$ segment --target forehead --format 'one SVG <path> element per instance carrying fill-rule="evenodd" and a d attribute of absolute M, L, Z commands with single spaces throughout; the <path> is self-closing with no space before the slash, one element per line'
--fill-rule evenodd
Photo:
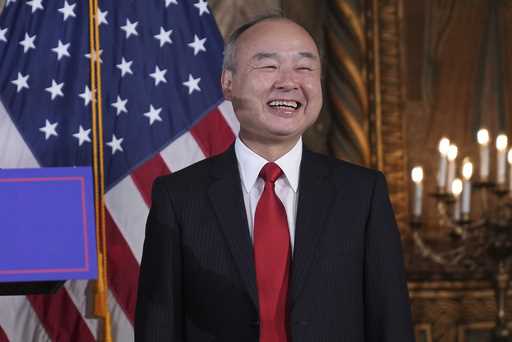
<path fill-rule="evenodd" d="M 289 53 L 301 54 L 306 53 L 318 56 L 318 50 L 316 44 L 311 36 L 305 29 L 291 21 L 284 19 L 269 19 L 258 23 L 251 27 L 239 37 L 237 45 L 237 59 L 244 58 L 250 58 L 259 53 L 270 53 L 274 54 Z"/>

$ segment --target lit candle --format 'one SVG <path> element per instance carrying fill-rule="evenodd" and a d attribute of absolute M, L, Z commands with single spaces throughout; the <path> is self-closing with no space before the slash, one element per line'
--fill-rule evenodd
<path fill-rule="evenodd" d="M 512 198 L 512 147 L 510 150 L 509 148 L 508 154 L 509 172 L 509 196 L 511 196 Z"/>
<path fill-rule="evenodd" d="M 504 186 L 506 182 L 506 155 L 507 151 L 508 139 L 505 134 L 499 134 L 496 140 L 497 156 L 497 176 L 496 180 L 497 186 Z"/>
<path fill-rule="evenodd" d="M 477 140 L 480 147 L 480 180 L 484 182 L 488 180 L 490 172 L 490 149 L 489 144 L 490 138 L 489 133 L 487 129 L 480 129 L 477 134 Z"/>
<path fill-rule="evenodd" d="M 458 153 L 458 149 L 456 145 L 452 144 L 451 144 L 448 149 L 447 155 L 448 163 L 448 173 L 447 184 L 451 185 L 455 178 L 456 174 L 456 160 Z"/>
<path fill-rule="evenodd" d="M 453 214 L 453 219 L 456 221 L 460 221 L 461 215 L 461 210 L 460 195 L 463 189 L 463 185 L 461 179 L 457 178 L 453 180 L 451 187 L 452 193 L 455 199 L 454 209 Z"/>
<path fill-rule="evenodd" d="M 470 180 L 472 176 L 473 172 L 473 165 L 469 159 L 465 157 L 463 164 L 463 171 L 462 169 L 463 179 L 462 202 L 461 206 L 462 216 L 464 220 L 468 220 L 470 212 L 471 206 L 471 184 Z"/>
<path fill-rule="evenodd" d="M 437 178 L 437 183 L 439 192 L 444 193 L 446 190 L 447 165 L 447 155 L 450 144 L 450 140 L 444 136 L 439 143 L 439 154 L 440 152 L 439 166 Z"/>
<path fill-rule="evenodd" d="M 412 169 L 411 174 L 412 179 L 414 183 L 414 192 L 413 213 L 413 217 L 417 218 L 421 217 L 422 213 L 422 206 L 423 186 L 422 181 L 424 176 L 422 167 L 417 166 Z"/>

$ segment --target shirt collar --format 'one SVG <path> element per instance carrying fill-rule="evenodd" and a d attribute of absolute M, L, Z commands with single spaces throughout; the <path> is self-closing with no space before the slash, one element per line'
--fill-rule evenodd
<path fill-rule="evenodd" d="M 238 162 L 242 182 L 244 187 L 247 192 L 249 193 L 258 178 L 260 170 L 268 161 L 253 151 L 243 143 L 238 136 L 235 142 L 235 152 Z M 300 167 L 303 146 L 301 137 L 291 150 L 274 162 L 282 169 L 289 184 L 295 193 L 297 192 L 299 179 Z"/>

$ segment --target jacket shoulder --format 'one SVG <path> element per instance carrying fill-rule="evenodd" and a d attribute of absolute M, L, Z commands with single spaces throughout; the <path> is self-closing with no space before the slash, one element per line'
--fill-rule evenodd
<path fill-rule="evenodd" d="M 378 177 L 383 177 L 382 172 L 371 168 L 366 167 L 350 162 L 334 158 L 335 157 L 328 156 L 314 152 L 308 151 L 309 157 L 312 162 L 326 165 L 329 170 L 330 175 L 333 179 L 341 181 L 345 184 L 349 181 L 359 183 L 368 183 L 373 184 Z"/>
<path fill-rule="evenodd" d="M 174 193 L 181 192 L 192 192 L 205 188 L 209 182 L 210 178 L 210 173 L 211 167 L 217 157 L 210 157 L 212 158 L 207 158 L 170 174 L 157 177 L 153 184 L 153 188 L 162 186 Z"/>

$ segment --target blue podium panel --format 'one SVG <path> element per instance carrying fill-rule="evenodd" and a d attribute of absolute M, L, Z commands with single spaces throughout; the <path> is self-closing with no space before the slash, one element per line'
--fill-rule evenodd
<path fill-rule="evenodd" d="M 67 168 L 7 169 L 0 170 L 0 282 L 82 279 L 91 279 L 97 277 L 96 237 L 95 232 L 93 190 L 91 168 L 87 167 Z"/>

